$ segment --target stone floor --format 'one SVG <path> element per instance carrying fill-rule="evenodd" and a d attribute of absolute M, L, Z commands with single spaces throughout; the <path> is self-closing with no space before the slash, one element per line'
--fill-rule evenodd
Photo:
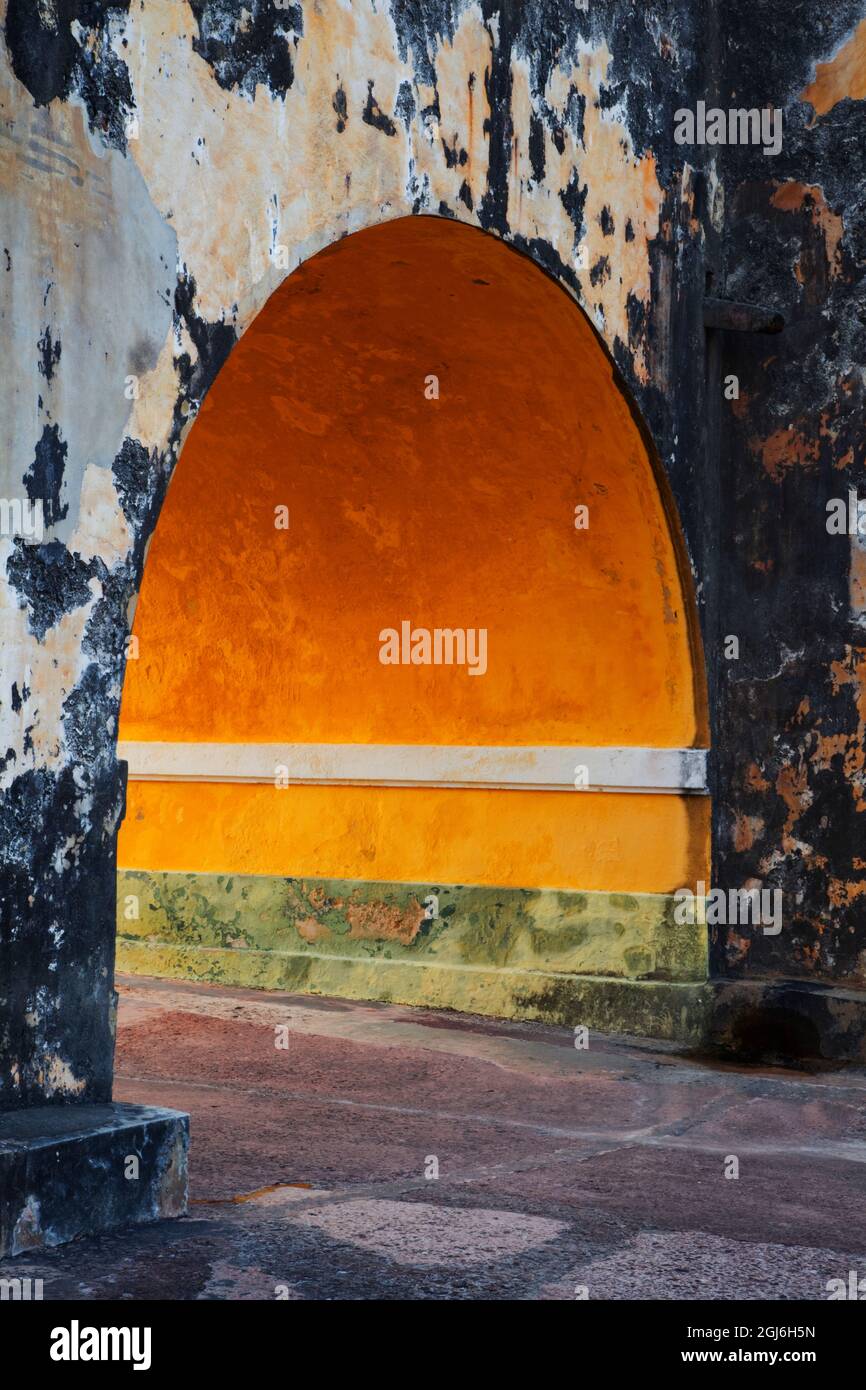
<path fill-rule="evenodd" d="M 668 1045 L 594 1035 L 584 1051 L 565 1028 L 499 1022 L 406 1008 L 130 979 L 121 982 L 115 1098 L 183 1109 L 191 1115 L 191 1202 L 189 1218 L 82 1241 L 42 1256 L 4 1262 L 0 1275 L 41 1278 L 48 1298 L 258 1300 L 303 1299 L 826 1299 L 829 1279 L 866 1278 L 866 1071 L 812 1073 L 720 1066 L 685 1057 Z"/>

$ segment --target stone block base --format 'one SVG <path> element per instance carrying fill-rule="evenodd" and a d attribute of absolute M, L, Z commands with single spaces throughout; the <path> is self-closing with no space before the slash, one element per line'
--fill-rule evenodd
<path fill-rule="evenodd" d="M 809 1062 L 866 1065 L 866 991 L 845 989 L 806 981 L 778 980 L 720 980 L 713 983 L 713 1002 L 706 1028 L 706 1044 L 713 1050 L 734 1055 L 743 1062 L 784 1063 Z"/>
<path fill-rule="evenodd" d="M 185 1213 L 187 1205 L 188 1116 L 175 1111 L 130 1104 L 109 1103 L 89 1105 L 63 1104 L 0 1112 L 0 1258 L 58 1245 L 82 1236 Z"/>

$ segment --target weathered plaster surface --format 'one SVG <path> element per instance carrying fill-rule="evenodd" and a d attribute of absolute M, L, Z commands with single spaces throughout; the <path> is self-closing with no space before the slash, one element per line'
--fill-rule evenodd
<path fill-rule="evenodd" d="M 716 845 L 722 878 L 752 873 L 784 886 L 797 903 L 797 924 L 776 940 L 718 943 L 718 963 L 864 981 L 858 782 L 845 777 L 863 761 L 863 611 L 851 612 L 848 557 L 821 535 L 824 492 L 857 480 L 862 464 L 863 109 L 856 80 L 846 97 L 842 51 L 864 15 L 863 1 L 726 6 L 724 46 L 713 29 L 715 9 L 675 0 L 639 7 L 626 0 L 533 0 L 512 4 L 450 0 L 328 0 L 279 8 L 270 0 L 121 0 L 6 0 L 2 59 L 3 333 L 12 335 L 2 420 L 3 495 L 42 491 L 48 524 L 42 545 L 0 541 L 0 611 L 5 654 L 0 703 L 3 787 L 4 919 L 0 961 L 1 1103 L 41 1096 L 52 1055 L 70 1069 L 56 1096 L 103 1096 L 109 1087 L 114 841 L 124 788 L 113 754 L 125 635 L 149 535 L 185 433 L 228 351 L 287 270 L 339 235 L 384 219 L 422 211 L 474 222 L 529 253 L 585 306 L 633 391 L 665 465 L 683 521 L 707 635 L 722 802 Z M 716 293 L 773 300 L 794 313 L 785 343 L 728 342 L 726 364 L 741 374 L 744 394 L 724 421 L 721 498 L 708 452 L 700 301 L 710 267 Z M 708 96 L 715 64 L 736 100 L 785 106 L 786 147 L 772 163 L 759 151 L 684 150 L 673 143 L 673 110 Z M 719 674 L 715 642 L 739 627 L 745 652 L 737 670 Z M 732 851 L 731 831 L 743 815 L 762 829 L 748 850 Z M 791 425 L 792 464 L 772 438 Z M 587 245 L 586 270 L 573 267 L 579 243 Z M 809 190 L 793 204 L 790 183 Z"/>
<path fill-rule="evenodd" d="M 629 1030 L 695 1043 L 706 1029 L 710 989 L 704 982 L 706 950 L 703 929 L 673 923 L 673 900 L 663 895 L 548 893 L 433 886 L 439 898 L 440 918 L 426 921 L 424 903 L 431 886 L 215 875 L 124 872 L 120 877 L 118 967 L 123 970 L 151 976 L 447 1008 L 488 1015 L 556 1021 L 618 1031 Z M 125 915 L 132 900 L 139 906 L 137 921 Z"/>
<path fill-rule="evenodd" d="M 7 13 L 3 105 L 11 185 L 8 272 L 13 278 L 7 322 L 14 336 L 4 455 L 15 488 L 21 459 L 29 470 L 46 429 L 54 432 L 56 515 L 43 547 L 16 547 L 4 569 L 7 620 L 22 670 L 72 661 L 63 684 L 68 692 L 84 675 L 83 630 L 111 605 L 113 620 L 130 601 L 155 508 L 189 422 L 226 353 L 290 268 L 341 234 L 413 212 L 437 212 L 477 222 L 531 251 L 581 299 L 610 347 L 642 381 L 648 374 L 647 335 L 633 329 L 650 307 L 651 256 L 666 192 L 659 180 L 659 156 L 631 134 L 628 113 L 645 99 L 610 50 L 627 24 L 619 6 L 593 16 L 552 4 L 543 24 L 530 5 L 520 21 L 474 4 L 421 6 L 412 22 L 403 8 L 343 3 L 280 10 L 267 0 L 244 7 L 170 0 L 105 5 L 69 1 L 37 12 L 14 2 Z M 29 768 L 65 766 L 71 752 L 59 726 L 56 677 L 15 711 L 6 705 L 6 779 Z M 100 652 L 99 678 L 117 684 L 119 666 Z M 47 381 L 36 356 L 57 352 Z M 573 266 L 579 243 L 587 248 L 586 270 Z M 99 480 L 99 470 L 113 470 L 115 488 Z M 664 61 L 677 64 L 671 40 Z M 642 47 L 662 44 L 646 32 Z"/>
<path fill-rule="evenodd" d="M 714 854 L 719 875 L 729 884 L 755 878 L 784 890 L 785 928 L 776 939 L 739 929 L 716 935 L 715 968 L 736 975 L 779 975 L 866 986 L 864 735 L 864 557 L 862 537 L 827 535 L 827 501 L 865 490 L 864 367 L 866 360 L 866 197 L 862 3 L 838 3 L 816 12 L 805 4 L 768 17 L 761 33 L 729 49 L 727 80 L 743 105 L 770 97 L 786 110 L 783 152 L 771 161 L 752 149 L 729 150 L 727 172 L 729 216 L 718 269 L 730 297 L 773 304 L 789 322 L 780 339 L 726 339 L 720 371 L 739 373 L 741 399 L 725 404 L 720 463 L 722 486 L 722 632 L 741 634 L 740 661 L 722 662 L 716 707 L 719 787 Z M 731 19 L 743 32 L 754 28 L 754 9 L 742 4 Z"/>
<path fill-rule="evenodd" d="M 525 249 L 580 300 L 634 384 L 649 380 L 654 238 L 677 260 L 673 224 L 698 243 L 701 227 L 680 210 L 690 177 L 675 169 L 664 105 L 651 117 L 654 96 L 695 65 L 694 25 L 681 5 L 637 21 L 631 5 L 425 3 L 417 6 L 341 0 L 283 8 L 264 0 L 239 7 L 224 0 L 8 1 L 6 11 L 1 125 L 15 197 L 6 197 L 4 331 L 14 333 L 3 442 L 4 489 L 15 497 L 29 476 L 48 482 L 45 538 L 40 546 L 4 539 L 0 570 L 5 675 L 0 697 L 8 870 L 3 1016 L 36 1020 L 6 1039 L 0 1095 L 13 1101 L 38 1092 L 52 1037 L 71 1068 L 67 1094 L 106 1092 L 107 998 L 110 989 L 113 844 L 123 793 L 113 752 L 126 630 L 157 509 L 187 429 L 232 345 L 288 270 L 335 238 L 375 222 L 422 211 L 471 221 Z M 81 1019 L 65 1019 L 77 982 L 96 1031 L 83 1050 Z M 581 240 L 588 253 L 583 270 L 573 264 Z"/>
<path fill-rule="evenodd" d="M 188 1117 L 174 1111 L 138 1105 L 81 1105 L 74 1107 L 31 1106 L 5 1115 L 0 1143 L 0 1258 L 47 1250 L 81 1236 L 185 1214 L 187 1206 Z M 139 1168 L 133 1180 L 129 1175 L 129 1157 L 136 1157 Z"/>
<path fill-rule="evenodd" d="M 154 962 L 148 973 L 169 973 L 173 960 L 195 958 L 198 978 L 248 984 L 251 972 L 284 969 L 284 957 L 314 962 L 339 956 L 369 963 L 372 998 L 383 988 L 374 966 L 384 960 L 424 967 L 499 968 L 524 974 L 557 972 L 641 979 L 700 980 L 706 977 L 706 931 L 700 923 L 676 924 L 674 898 L 663 894 L 587 893 L 437 885 L 368 883 L 261 876 L 125 871 L 119 875 L 118 925 L 121 962 L 127 949 Z"/>

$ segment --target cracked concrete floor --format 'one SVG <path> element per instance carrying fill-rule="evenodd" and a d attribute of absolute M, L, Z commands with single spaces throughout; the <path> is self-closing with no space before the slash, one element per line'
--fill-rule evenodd
<path fill-rule="evenodd" d="M 115 1098 L 183 1109 L 191 1115 L 190 1216 L 6 1262 L 3 1272 L 43 1279 L 45 1298 L 262 1300 L 281 1299 L 827 1299 L 827 1280 L 866 1275 L 866 1072 L 850 1070 L 819 1074 L 713 1065 L 685 1057 L 668 1045 L 592 1035 L 589 1050 L 576 1050 L 569 1030 L 379 1005 L 127 978 L 121 981 Z"/>

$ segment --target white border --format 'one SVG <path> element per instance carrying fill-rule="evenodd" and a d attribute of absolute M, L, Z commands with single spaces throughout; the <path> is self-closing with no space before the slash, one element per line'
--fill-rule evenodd
<path fill-rule="evenodd" d="M 231 743 L 181 743 L 120 741 L 117 756 L 128 762 L 130 780 L 274 784 L 281 767 L 288 782 L 301 784 L 549 790 L 575 790 L 576 768 L 586 768 L 587 785 L 581 789 L 590 791 L 706 795 L 706 749 L 611 747 L 512 746 L 507 747 L 406 745 Z"/>

